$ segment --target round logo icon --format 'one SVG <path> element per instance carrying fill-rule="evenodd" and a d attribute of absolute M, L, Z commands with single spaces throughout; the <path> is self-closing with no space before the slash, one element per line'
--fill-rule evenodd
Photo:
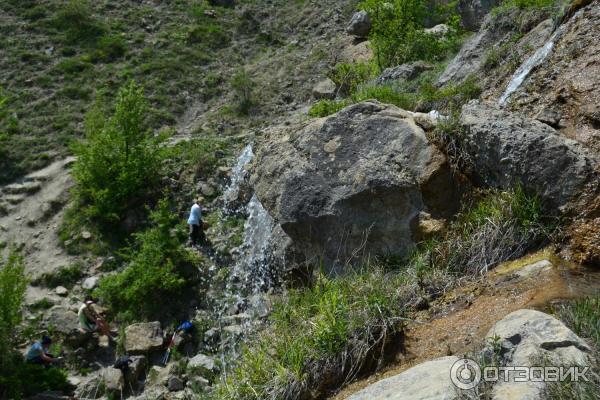
<path fill-rule="evenodd" d="M 452 383 L 458 388 L 464 390 L 469 390 L 475 388 L 481 380 L 481 369 L 477 363 L 474 360 L 465 358 L 457 361 L 452 365 L 450 374 Z"/>

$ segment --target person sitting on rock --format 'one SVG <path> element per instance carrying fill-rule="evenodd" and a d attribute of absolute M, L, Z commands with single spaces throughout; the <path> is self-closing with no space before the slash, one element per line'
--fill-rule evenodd
<path fill-rule="evenodd" d="M 191 209 L 189 217 L 187 222 L 190 227 L 190 241 L 192 246 L 196 246 L 199 242 L 204 244 L 205 238 L 202 225 L 202 210 L 200 204 L 204 198 L 200 197 L 194 200 L 194 203 Z"/>
<path fill-rule="evenodd" d="M 50 366 L 54 363 L 60 360 L 56 357 L 51 354 L 47 353 L 52 342 L 51 338 L 47 336 L 43 336 L 41 340 L 37 341 L 31 346 L 26 355 L 26 361 L 29 363 Z"/>
<path fill-rule="evenodd" d="M 92 333 L 97 332 L 103 335 L 109 335 L 110 329 L 105 319 L 94 310 L 93 306 L 95 302 L 91 296 L 86 296 L 86 297 L 83 303 L 79 308 L 78 314 L 79 326 L 80 330 L 87 333 Z"/>

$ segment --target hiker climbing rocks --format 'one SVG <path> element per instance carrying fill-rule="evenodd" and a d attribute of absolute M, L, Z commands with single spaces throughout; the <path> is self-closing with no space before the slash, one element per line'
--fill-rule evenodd
<path fill-rule="evenodd" d="M 192 246 L 196 246 L 199 242 L 204 244 L 205 238 L 202 224 L 202 209 L 200 205 L 203 199 L 202 197 L 198 197 L 198 198 L 194 200 L 194 203 L 191 208 L 190 214 L 188 220 L 188 224 L 190 227 L 190 241 Z"/>
<path fill-rule="evenodd" d="M 177 345 L 177 340 L 178 334 L 181 339 L 185 340 L 186 339 L 190 340 L 194 329 L 193 323 L 186 319 L 180 326 L 178 326 L 175 330 L 167 347 L 167 350 L 164 356 L 162 361 L 163 365 L 166 365 L 168 361 L 172 348 Z"/>
<path fill-rule="evenodd" d="M 97 332 L 103 335 L 109 335 L 110 329 L 108 324 L 103 316 L 96 312 L 93 307 L 94 303 L 93 297 L 87 296 L 82 304 L 79 308 L 78 315 L 80 329 L 84 332 L 89 333 Z"/>
<path fill-rule="evenodd" d="M 26 355 L 26 361 L 29 363 L 50 366 L 54 363 L 58 362 L 61 359 L 48 353 L 50 346 L 52 342 L 51 338 L 47 336 L 43 336 L 41 340 L 37 341 L 31 346 Z"/>

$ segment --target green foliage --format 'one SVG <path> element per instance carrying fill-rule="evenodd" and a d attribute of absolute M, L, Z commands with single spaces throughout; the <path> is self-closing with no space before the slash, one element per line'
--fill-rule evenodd
<path fill-rule="evenodd" d="M 16 251 L 11 249 L 6 260 L 0 264 L 0 369 L 6 368 L 10 360 L 6 357 L 9 357 L 17 340 L 16 332 L 22 318 L 22 305 L 24 298 L 27 282 L 24 270 L 23 258 Z"/>
<path fill-rule="evenodd" d="M 292 290 L 287 296 L 276 303 L 270 321 L 272 326 L 246 348 L 240 361 L 215 390 L 218 399 L 237 399 L 290 398 L 292 393 L 296 395 L 316 387 L 320 376 L 329 372 L 341 382 L 345 379 L 344 373 L 340 373 L 336 356 L 341 353 L 346 354 L 348 363 L 362 363 L 368 356 L 368 349 L 381 347 L 385 335 L 392 335 L 402 328 L 395 317 L 403 315 L 407 295 L 401 288 L 402 277 L 397 273 L 387 274 L 380 270 L 365 271 L 331 279 L 321 277 L 312 287 L 300 290 Z M 335 371 L 327 371 L 333 365 Z"/>
<path fill-rule="evenodd" d="M 98 293 L 118 318 L 125 321 L 140 320 L 159 317 L 162 312 L 177 308 L 180 300 L 184 299 L 188 294 L 185 289 L 196 273 L 195 265 L 200 261 L 191 251 L 183 246 L 186 236 L 185 228 L 179 225 L 179 218 L 170 208 L 167 200 L 161 200 L 156 209 L 150 215 L 152 226 L 145 231 L 134 235 L 135 241 L 134 245 L 126 251 L 125 257 L 129 264 L 120 272 L 108 276 L 101 281 Z"/>
<path fill-rule="evenodd" d="M 504 0 L 499 7 L 506 8 L 510 8 L 515 7 L 519 9 L 523 9 L 536 8 L 540 9 L 543 8 L 553 7 L 557 4 L 557 0 Z"/>
<path fill-rule="evenodd" d="M 395 105 L 401 108 L 408 110 L 414 109 L 417 103 L 418 96 L 413 93 L 405 93 L 390 86 L 367 86 L 362 88 L 359 92 L 352 96 L 352 101 L 356 103 L 370 99 L 375 99 L 381 102 Z"/>
<path fill-rule="evenodd" d="M 7 105 L 8 97 L 4 96 L 2 88 L 0 86 L 0 161 L 1 159 L 0 165 L 2 168 L 6 158 L 7 152 L 7 147 L 6 149 L 8 138 L 8 134 L 2 131 L 3 122 L 7 119 L 8 115 Z"/>
<path fill-rule="evenodd" d="M 102 36 L 98 41 L 93 52 L 92 51 L 91 60 L 95 62 L 101 61 L 108 62 L 114 61 L 122 57 L 126 54 L 127 48 L 126 42 L 122 37 L 114 36 Z"/>
<path fill-rule="evenodd" d="M 347 100 L 341 100 L 341 101 L 322 99 L 324 100 L 320 100 L 311 107 L 308 112 L 308 115 L 312 117 L 323 117 L 331 115 L 339 111 L 352 103 Z"/>
<path fill-rule="evenodd" d="M 424 25 L 426 18 L 439 18 L 439 10 L 429 7 L 430 3 L 425 0 L 395 0 L 391 1 L 377 0 L 363 0 L 358 7 L 368 12 L 372 22 L 370 38 L 376 57 L 377 64 L 381 70 L 385 68 L 416 60 L 426 60 L 431 61 L 444 59 L 451 53 L 457 50 L 460 42 L 458 33 L 459 19 L 455 14 L 444 15 L 446 22 L 451 25 L 452 31 L 444 39 L 424 31 Z M 447 14 L 449 8 L 445 8 L 443 14 Z"/>
<path fill-rule="evenodd" d="M 54 288 L 58 286 L 62 286 L 70 288 L 81 279 L 84 277 L 83 264 L 79 263 L 75 263 L 69 266 L 61 266 L 55 271 L 43 274 L 35 283 L 44 285 L 49 288 Z"/>
<path fill-rule="evenodd" d="M 56 15 L 53 22 L 55 27 L 64 33 L 65 39 L 68 43 L 89 43 L 94 41 L 104 33 L 105 29 L 100 22 L 93 17 L 90 3 L 86 0 L 70 0 Z"/>
<path fill-rule="evenodd" d="M 358 87 L 362 84 L 375 77 L 377 70 L 373 64 L 369 63 L 338 63 L 329 74 L 329 78 L 335 83 L 340 93 L 340 94 L 347 95 L 355 93 Z"/>
<path fill-rule="evenodd" d="M 139 87 L 132 81 L 121 89 L 118 94 L 114 113 L 110 118 L 106 118 L 102 110 L 98 106 L 88 114 L 86 122 L 86 140 L 72 147 L 78 158 L 73 169 L 73 175 L 77 183 L 76 192 L 81 202 L 85 207 L 85 214 L 100 222 L 109 225 L 122 219 L 128 211 L 139 208 L 148 202 L 148 197 L 157 189 L 161 174 L 161 166 L 164 150 L 160 147 L 165 138 L 163 135 L 155 136 L 143 125 L 148 109 L 147 102 L 143 95 L 143 88 Z"/>
<path fill-rule="evenodd" d="M 17 352 L 9 352 L 10 361 L 2 370 L 2 374 L 0 374 L 0 398 L 5 399 L 20 399 L 32 396 L 38 393 L 46 391 L 62 391 L 68 389 L 67 376 L 67 372 L 58 368 L 46 368 L 42 366 L 29 364 L 24 361 L 22 355 Z"/>
<path fill-rule="evenodd" d="M 237 108 L 239 113 L 243 115 L 247 115 L 252 107 L 255 105 L 255 99 L 254 92 L 257 84 L 252 80 L 247 72 L 242 69 L 233 76 L 230 82 L 230 85 L 235 94 L 237 101 Z"/>

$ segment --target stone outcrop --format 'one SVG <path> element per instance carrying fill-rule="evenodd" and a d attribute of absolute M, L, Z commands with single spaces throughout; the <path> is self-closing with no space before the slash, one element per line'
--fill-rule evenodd
<path fill-rule="evenodd" d="M 337 270 L 347 263 L 359 260 L 362 256 L 378 254 L 405 255 L 413 246 L 420 213 L 424 211 L 436 219 L 451 216 L 458 207 L 458 188 L 445 156 L 429 142 L 424 132 L 414 121 L 411 114 L 396 107 L 370 101 L 353 105 L 330 117 L 314 121 L 304 126 L 281 131 L 265 142 L 259 152 L 253 181 L 257 195 L 264 206 L 308 259 L 315 261 L 321 259 L 327 268 Z"/>
<path fill-rule="evenodd" d="M 450 371 L 453 364 L 460 359 L 454 356 L 448 356 L 425 362 L 409 369 L 395 376 L 379 381 L 356 393 L 347 398 L 350 400 L 421 400 L 425 399 L 430 400 L 450 400 L 456 398 L 456 392 L 454 387 L 450 378 Z"/>
<path fill-rule="evenodd" d="M 404 64 L 398 66 L 385 69 L 376 79 L 376 83 L 381 85 L 384 84 L 401 84 L 417 78 L 422 72 L 432 69 L 432 65 L 422 61 L 417 61 Z"/>
<path fill-rule="evenodd" d="M 582 366 L 589 365 L 589 354 L 591 350 L 587 343 L 566 327 L 563 323 L 549 315 L 535 310 L 524 309 L 513 312 L 494 325 L 487 336 L 499 342 L 502 364 L 506 366 L 538 366 L 542 361 L 553 366 Z M 507 381 L 501 380 L 493 386 L 492 399 L 497 400 L 525 399 L 540 400 L 545 398 L 543 394 L 545 386 L 544 382 L 515 382 L 515 377 L 509 373 Z M 489 347 L 488 353 L 494 351 Z"/>
<path fill-rule="evenodd" d="M 327 78 L 319 82 L 313 87 L 312 94 L 315 99 L 334 99 L 336 96 L 336 85 L 331 79 Z"/>
<path fill-rule="evenodd" d="M 461 18 L 461 23 L 465 29 L 472 31 L 477 31 L 480 27 L 485 17 L 491 9 L 500 3 L 500 0 L 459 0 L 457 6 L 457 11 Z"/>
<path fill-rule="evenodd" d="M 461 118 L 461 124 L 464 130 L 463 146 L 472 161 L 473 169 L 484 182 L 493 187 L 508 188 L 520 183 L 527 192 L 539 195 L 547 206 L 565 212 L 572 208 L 573 204 L 580 201 L 582 193 L 597 190 L 593 187 L 598 185 L 598 159 L 586 148 L 574 140 L 566 138 L 549 126 L 538 121 L 499 109 L 495 106 L 473 101 L 463 107 Z"/>
<path fill-rule="evenodd" d="M 371 21 L 366 11 L 357 11 L 352 17 L 346 29 L 347 33 L 351 35 L 355 36 L 359 38 L 366 38 L 371 30 Z"/>
<path fill-rule="evenodd" d="M 160 322 L 154 321 L 156 322 L 139 323 L 128 326 L 125 331 L 125 348 L 128 354 L 135 355 L 145 355 L 161 349 L 163 345 L 163 337 Z"/>

